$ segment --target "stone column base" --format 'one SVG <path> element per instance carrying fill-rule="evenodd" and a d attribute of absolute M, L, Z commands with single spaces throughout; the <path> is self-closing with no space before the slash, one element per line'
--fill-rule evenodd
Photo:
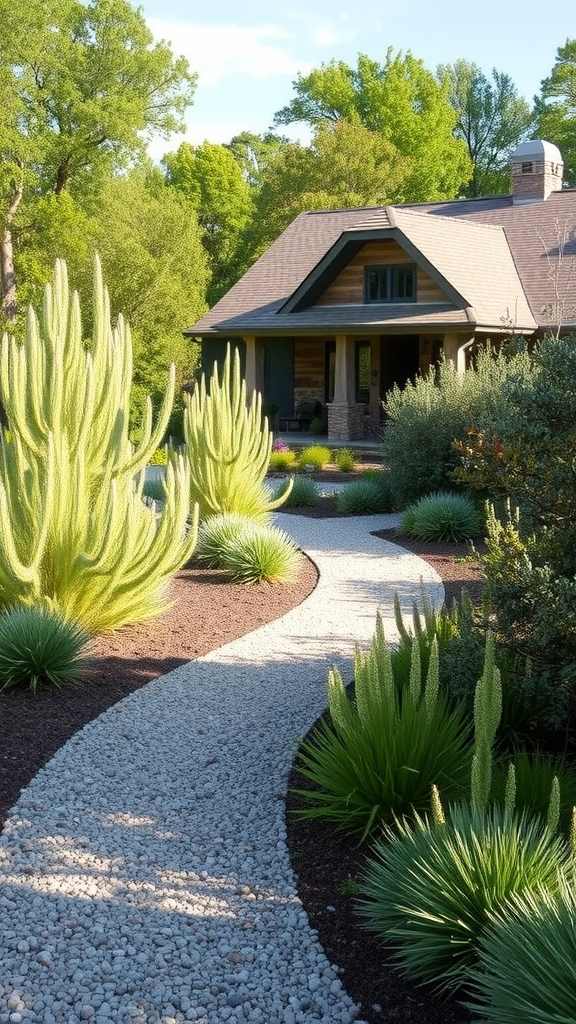
<path fill-rule="evenodd" d="M 366 404 L 341 404 L 329 403 L 327 407 L 328 417 L 328 440 L 335 440 L 347 441 L 364 439 L 365 434 L 364 429 L 366 409 Z"/>

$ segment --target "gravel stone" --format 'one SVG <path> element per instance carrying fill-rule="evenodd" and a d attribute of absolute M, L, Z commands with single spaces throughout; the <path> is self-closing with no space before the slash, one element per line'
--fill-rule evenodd
<path fill-rule="evenodd" d="M 358 1011 L 326 957 L 300 903 L 286 845 L 283 796 L 299 740 L 326 706 L 326 673 L 334 662 L 350 679 L 355 645 L 371 641 L 378 609 L 388 637 L 395 636 L 393 594 L 398 587 L 407 616 L 423 585 L 432 604 L 441 602 L 444 589 L 435 571 L 419 558 L 370 535 L 370 531 L 397 525 L 393 515 L 318 520 L 282 513 L 275 517 L 320 568 L 319 585 L 303 604 L 280 619 L 148 684 L 83 728 L 40 770 L 9 813 L 0 841 L 0 918 L 10 926 L 0 934 L 0 1024 L 248 1024 L 359 1024 Z"/>

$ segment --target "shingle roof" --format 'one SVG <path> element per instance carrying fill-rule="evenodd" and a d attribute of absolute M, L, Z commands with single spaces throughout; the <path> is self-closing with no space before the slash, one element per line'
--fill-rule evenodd
<path fill-rule="evenodd" d="M 383 325 L 407 329 L 425 324 L 454 327 L 471 323 L 470 307 L 479 326 L 502 328 L 507 317 L 520 330 L 530 330 L 548 323 L 545 307 L 555 304 L 554 285 L 543 241 L 551 252 L 552 267 L 556 258 L 558 231 L 569 225 L 576 228 L 576 189 L 552 193 L 546 201 L 514 206 L 510 196 L 436 203 L 301 213 L 235 286 L 186 334 L 306 333 L 310 331 Z M 309 306 L 305 311 L 282 311 L 296 291 L 306 288 L 306 279 L 349 238 L 398 231 L 440 281 L 446 282 L 447 305 L 358 306 Z M 576 242 L 572 239 L 570 253 L 576 253 Z"/>

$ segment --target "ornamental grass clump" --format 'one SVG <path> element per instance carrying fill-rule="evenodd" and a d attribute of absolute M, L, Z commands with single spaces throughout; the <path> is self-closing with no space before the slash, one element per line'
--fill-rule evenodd
<path fill-rule="evenodd" d="M 322 445 L 309 445 L 301 450 L 298 461 L 300 468 L 306 470 L 319 471 L 329 464 L 331 459 L 331 454 L 329 449 Z"/>
<path fill-rule="evenodd" d="M 366 514 L 374 514 L 391 511 L 392 506 L 390 493 L 386 485 L 386 474 L 382 472 L 380 481 L 374 478 L 368 479 L 357 479 L 345 485 L 341 490 L 336 493 L 336 509 L 343 514 L 361 515 Z"/>
<path fill-rule="evenodd" d="M 573 884 L 562 881 L 556 894 L 542 889 L 511 897 L 501 910 L 491 916 L 490 922 L 480 940 L 478 956 L 478 967 L 471 972 L 474 1001 L 466 1003 L 487 1024 L 571 1024 L 576 1020 L 576 892 Z"/>
<path fill-rule="evenodd" d="M 251 584 L 260 582 L 277 583 L 289 583 L 297 577 L 302 561 L 302 553 L 289 535 L 276 527 L 263 527 L 254 523 L 235 534 L 223 547 L 220 554 L 219 566 L 227 572 L 233 582 Z"/>
<path fill-rule="evenodd" d="M 54 686 L 58 688 L 80 682 L 92 660 L 83 652 L 89 640 L 89 634 L 78 622 L 64 618 L 61 613 L 43 606 L 14 606 L 0 612 L 0 691 L 16 687 L 30 688 L 34 693 L 39 687 Z"/>
<path fill-rule="evenodd" d="M 270 523 L 272 511 L 280 506 L 291 489 L 292 483 L 288 482 L 281 496 L 272 501 L 264 480 L 269 466 L 274 436 L 262 414 L 262 396 L 255 390 L 248 405 L 246 382 L 241 378 L 240 357 L 236 348 L 233 361 L 229 344 L 220 377 L 216 362 L 208 388 L 204 375 L 192 394 L 185 397 L 184 426 L 186 460 L 189 468 L 191 500 L 199 505 L 201 519 L 220 513 L 229 512 L 247 515 L 262 524 Z"/>
<path fill-rule="evenodd" d="M 332 461 L 339 471 L 348 473 L 353 471 L 357 463 L 357 458 L 354 452 L 350 449 L 343 448 L 334 450 L 332 454 Z"/>
<path fill-rule="evenodd" d="M 403 511 L 400 523 L 400 532 L 408 536 L 412 536 L 425 541 L 436 541 L 457 542 L 466 540 L 476 536 L 479 532 L 481 525 L 481 518 L 477 507 L 473 500 L 466 495 L 453 492 L 444 491 L 427 495 Z"/>
<path fill-rule="evenodd" d="M 269 472 L 289 472 L 293 470 L 297 467 L 298 461 L 296 454 L 291 449 L 285 450 L 276 450 L 271 452 L 269 463 Z"/>
<path fill-rule="evenodd" d="M 85 340 L 77 293 L 70 295 L 65 262 L 56 261 L 53 283 L 46 287 L 40 322 L 30 309 L 24 343 L 3 335 L 0 368 L 0 397 L 9 425 L 9 435 L 0 434 L 0 605 L 47 606 L 95 634 L 156 615 L 165 605 L 170 578 L 191 556 L 196 540 L 196 518 L 189 524 L 189 474 L 181 456 L 173 454 L 166 469 L 166 493 L 161 515 L 142 501 L 145 468 L 165 432 L 173 400 L 175 373 L 173 366 L 155 427 L 150 399 L 145 408 L 140 443 L 134 449 L 128 437 L 129 404 L 132 375 L 132 348 L 129 328 L 120 315 L 115 329 L 111 326 L 109 301 L 97 257 L 94 266 L 93 324 L 91 338 Z"/>
<path fill-rule="evenodd" d="M 222 553 L 226 546 L 236 538 L 254 526 L 254 521 L 251 517 L 237 513 L 223 513 L 207 517 L 199 526 L 196 556 L 207 563 L 211 568 L 222 568 Z"/>
<path fill-rule="evenodd" d="M 475 747 L 471 770 L 470 801 L 454 803 L 444 812 L 436 785 L 433 790 L 431 814 L 396 821 L 375 843 L 364 874 L 359 909 L 366 925 L 391 947 L 394 960 L 404 974 L 416 980 L 434 983 L 439 989 L 456 990 L 465 984 L 477 961 L 479 944 L 493 913 L 498 912 L 512 895 L 535 891 L 540 887 L 554 892 L 573 861 L 570 845 L 557 833 L 559 798 L 557 781 L 552 787 L 546 819 L 535 813 L 515 812 L 515 783 L 513 766 L 509 770 L 503 807 L 489 802 L 492 771 L 492 749 L 501 711 L 500 675 L 494 664 L 493 640 L 488 634 L 484 672 L 477 686 L 474 715 Z"/>
<path fill-rule="evenodd" d="M 297 772 L 314 787 L 296 790 L 308 806 L 296 812 L 300 817 L 325 819 L 338 829 L 355 836 L 361 843 L 384 822 L 390 822 L 398 815 L 411 814 L 428 806 L 430 790 L 435 778 L 442 778 L 445 789 L 454 797 L 462 792 L 470 776 L 471 736 L 469 725 L 460 709 L 449 706 L 438 688 L 438 648 L 433 644 L 425 680 L 421 671 L 419 645 L 413 642 L 410 678 L 405 686 L 394 677 L 390 650 L 385 639 L 381 620 L 378 616 L 374 639 L 368 653 L 357 649 L 354 661 L 354 698 L 350 697 L 336 667 L 329 672 L 328 687 L 330 718 L 322 720 L 300 747 L 296 764 Z"/>
<path fill-rule="evenodd" d="M 313 507 L 318 501 L 320 497 L 320 489 L 313 479 L 299 475 L 294 477 L 294 481 L 292 489 L 284 503 L 284 507 Z M 281 493 L 281 488 L 274 494 L 276 496 Z"/>

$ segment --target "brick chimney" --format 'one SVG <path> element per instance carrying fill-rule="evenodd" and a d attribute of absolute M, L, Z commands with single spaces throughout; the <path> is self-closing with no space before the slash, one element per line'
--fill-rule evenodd
<path fill-rule="evenodd" d="M 562 190 L 563 162 L 559 149 L 553 144 L 544 140 L 532 140 L 519 145 L 512 155 L 511 159 L 513 204 L 522 204 L 545 201 L 552 192 Z"/>

